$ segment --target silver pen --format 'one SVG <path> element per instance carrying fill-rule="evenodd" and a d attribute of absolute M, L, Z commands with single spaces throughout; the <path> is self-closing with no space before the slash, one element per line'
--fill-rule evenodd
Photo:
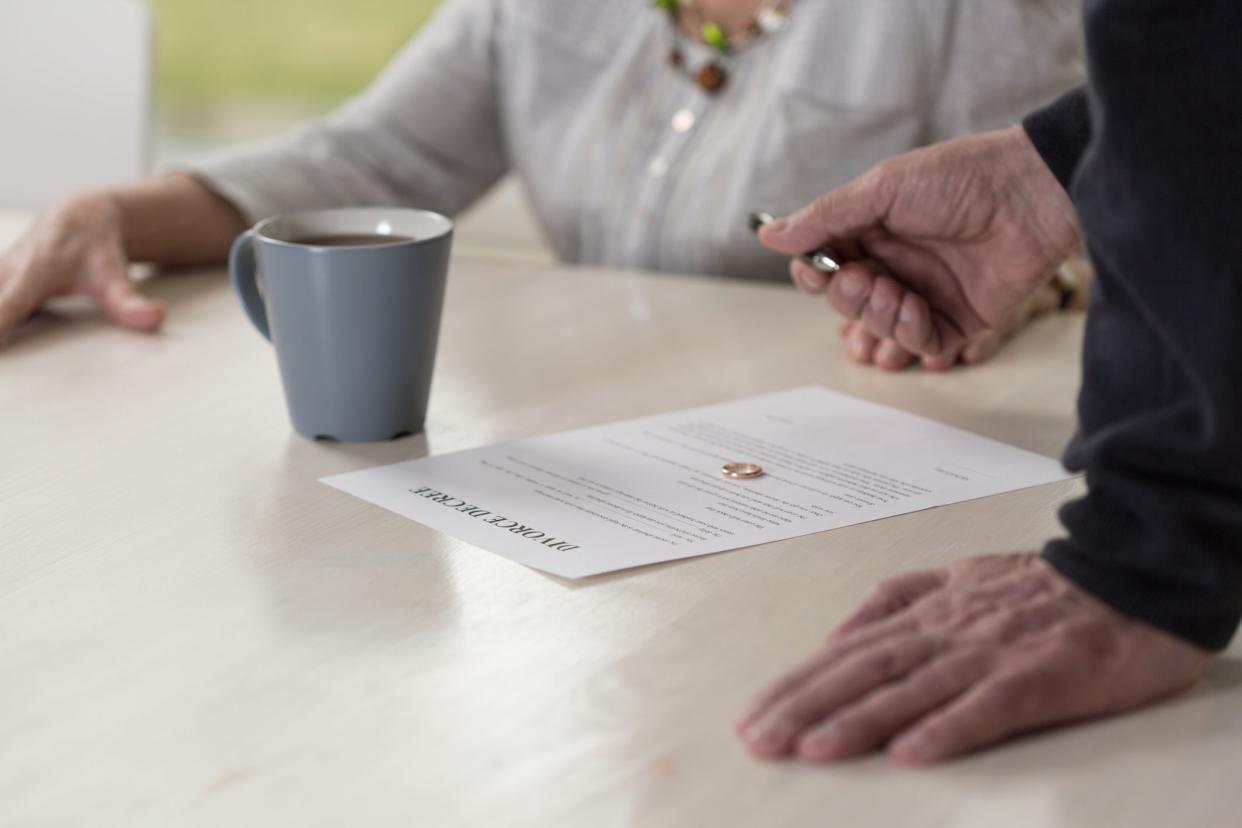
<path fill-rule="evenodd" d="M 828 274 L 836 274 L 841 268 L 837 254 L 827 247 L 821 247 L 816 250 L 796 256 L 796 258 L 821 272 Z M 775 220 L 775 216 L 765 211 L 756 210 L 749 213 L 749 226 L 756 235 L 761 227 Z"/>

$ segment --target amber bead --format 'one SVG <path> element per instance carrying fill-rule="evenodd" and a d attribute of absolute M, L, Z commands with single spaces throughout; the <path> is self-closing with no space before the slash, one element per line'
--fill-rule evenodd
<path fill-rule="evenodd" d="M 674 47 L 669 51 L 667 59 L 670 65 L 676 67 L 681 67 L 684 61 L 684 58 L 682 52 L 679 48 Z"/>
<path fill-rule="evenodd" d="M 713 62 L 702 67 L 698 72 L 695 79 L 701 88 L 711 93 L 716 93 L 723 87 L 727 79 L 726 71 L 718 64 Z"/>

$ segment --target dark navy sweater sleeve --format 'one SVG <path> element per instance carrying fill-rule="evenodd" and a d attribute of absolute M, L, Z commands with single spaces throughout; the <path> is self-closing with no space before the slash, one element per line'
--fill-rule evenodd
<path fill-rule="evenodd" d="M 1063 187 L 1068 191 L 1074 175 L 1091 138 L 1091 127 L 1086 87 L 1080 87 L 1067 93 L 1050 105 L 1027 116 L 1023 122 L 1023 127 L 1036 149 Z"/>
<path fill-rule="evenodd" d="M 1227 645 L 1242 616 L 1242 52 L 1242 1 L 1229 0 L 1086 0 L 1084 10 L 1090 81 L 1087 93 L 1091 141 L 1076 166 L 1071 192 L 1097 275 L 1086 322 L 1078 432 L 1065 456 L 1068 467 L 1085 471 L 1088 495 L 1061 510 L 1068 537 L 1048 544 L 1044 556 L 1057 570 L 1115 609 L 1208 649 Z M 1037 125 L 1035 135 L 1057 132 Z M 1070 124 L 1061 134 L 1082 132 Z"/>

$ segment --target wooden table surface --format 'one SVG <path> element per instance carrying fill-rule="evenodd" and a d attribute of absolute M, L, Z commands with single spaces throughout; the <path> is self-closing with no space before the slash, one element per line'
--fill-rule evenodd
<path fill-rule="evenodd" d="M 1036 736 L 945 766 L 911 772 L 874 757 L 831 769 L 751 760 L 730 727 L 746 700 L 772 676 L 806 655 L 878 578 L 984 551 L 1034 549 L 1058 529 L 1053 511 L 1082 484 L 1061 483 L 744 550 L 569 583 L 537 573 L 319 484 L 324 475 L 505 440 L 816 383 L 1054 455 L 1071 434 L 1081 320 L 1067 315 L 1041 319 L 988 366 L 944 374 L 885 374 L 847 364 L 825 307 L 779 286 L 457 258 L 453 266 L 427 433 L 387 445 L 316 445 L 291 433 L 271 351 L 242 317 L 219 270 L 161 275 L 146 287 L 172 305 L 167 329 L 158 337 L 125 333 L 75 309 L 36 317 L 0 356 L 0 825 L 428 825 L 615 826 L 786 825 L 1236 825 L 1242 793 L 1234 778 L 1242 755 L 1242 666 L 1237 645 L 1196 691 L 1144 713 Z"/>

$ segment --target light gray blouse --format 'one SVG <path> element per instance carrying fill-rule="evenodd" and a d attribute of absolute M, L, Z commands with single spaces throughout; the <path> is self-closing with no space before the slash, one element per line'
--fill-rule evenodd
<path fill-rule="evenodd" d="M 244 147 L 196 166 L 193 171 L 253 220 L 281 211 L 321 206 L 404 204 L 456 215 L 511 170 L 516 173 L 555 252 L 567 262 L 784 280 L 787 262 L 757 245 L 745 223 L 750 208 L 788 212 L 899 151 L 956 135 L 1010 124 L 1083 79 L 1078 0 L 802 0 L 792 7 L 789 26 L 728 59 L 729 82 L 717 96 L 706 93 L 666 60 L 673 37 L 670 23 L 645 0 L 449 0 L 365 92 L 327 117 L 265 144 Z M 709 57 L 704 47 L 684 43 L 691 72 Z"/>

